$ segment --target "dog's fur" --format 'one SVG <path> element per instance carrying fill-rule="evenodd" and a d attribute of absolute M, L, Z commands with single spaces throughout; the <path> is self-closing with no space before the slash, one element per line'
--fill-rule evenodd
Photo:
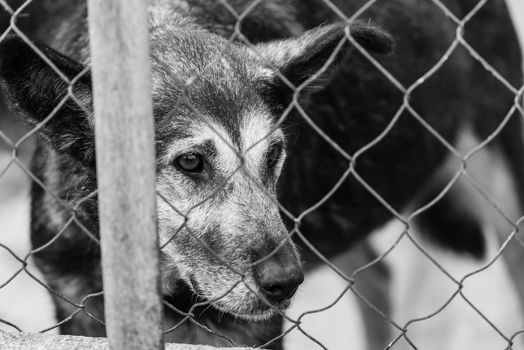
<path fill-rule="evenodd" d="M 309 80 L 326 62 L 345 34 L 345 24 L 319 25 L 340 20 L 321 0 L 261 1 L 242 22 L 242 33 L 255 45 L 253 49 L 238 40 L 229 46 L 226 40 L 233 34 L 236 19 L 220 2 L 169 0 L 149 0 L 157 152 L 159 235 L 166 247 L 162 252 L 162 285 L 165 298 L 173 307 L 165 309 L 167 328 L 184 318 L 176 309 L 193 312 L 197 321 L 238 344 L 261 345 L 280 335 L 281 317 L 276 311 L 286 308 L 288 300 L 270 307 L 256 295 L 261 289 L 251 265 L 280 246 L 273 259 L 282 269 L 298 260 L 294 244 L 288 240 L 286 225 L 328 257 L 341 252 L 393 216 L 382 200 L 399 212 L 415 201 L 434 196 L 432 180 L 449 150 L 406 109 L 381 141 L 362 153 L 358 152 L 384 132 L 401 106 L 405 94 L 348 42 L 321 76 L 302 90 L 298 99 L 309 117 L 308 121 L 295 109 L 280 123 L 294 93 L 273 69 L 277 69 L 296 87 Z M 83 230 L 98 235 L 96 196 L 82 200 L 96 189 L 92 120 L 87 112 L 92 108 L 89 73 L 78 80 L 73 90 L 84 108 L 69 100 L 41 129 L 39 146 L 31 168 L 44 187 L 35 182 L 32 191 L 32 244 L 37 249 L 61 232 L 59 238 L 34 255 L 50 286 L 62 295 L 54 295 L 59 320 L 69 316 L 87 294 L 102 290 L 99 247 Z M 514 97 L 462 47 L 457 47 L 436 73 L 411 92 L 408 102 L 420 116 L 452 145 L 461 129 L 470 126 L 481 140 L 493 133 L 513 103 Z M 456 26 L 434 3 L 399 0 L 376 4 L 364 13 L 375 25 L 353 22 L 349 28 L 353 39 L 376 58 L 404 87 L 409 87 L 437 63 L 456 36 Z M 20 38 L 9 38 L 0 43 L 0 74 L 10 105 L 34 126 L 44 120 L 65 95 L 66 85 Z M 503 0 L 490 0 L 467 25 L 465 39 L 514 86 L 521 86 L 521 56 Z M 65 56 L 42 44 L 37 46 L 71 79 L 89 62 L 89 52 L 85 3 L 81 0 L 48 4 L 50 21 L 42 25 L 38 36 Z M 521 122 L 514 116 L 490 147 L 500 147 L 517 182 L 520 201 L 524 199 Z M 63 333 L 103 335 L 103 303 L 100 295 L 86 300 L 85 312 L 60 326 Z M 229 345 L 230 341 L 188 321 L 168 334 L 169 341 Z M 209 159 L 205 171 L 195 177 L 176 168 L 180 155 L 199 153 Z M 482 244 L 464 244 L 460 237 L 445 237 L 446 224 L 438 224 L 432 234 L 444 245 L 482 255 Z M 459 17 L 463 17 L 477 1 L 448 0 L 443 2 Z M 445 217 L 454 225 L 458 218 L 448 206 L 438 206 L 425 221 Z M 349 16 L 366 2 L 362 0 L 338 0 L 333 2 Z M 352 165 L 354 169 L 324 204 L 316 206 Z M 275 198 L 295 217 L 307 212 L 296 225 L 286 214 L 279 214 Z M 219 299 L 210 309 L 190 309 L 199 300 Z M 251 2 L 237 0 L 229 2 L 240 13 Z M 62 230 L 74 211 L 80 222 Z M 315 253 L 307 248 L 302 254 L 306 261 L 315 260 Z M 465 232 L 475 234 L 475 221 L 470 219 Z M 331 139 L 330 143 L 308 124 L 316 125 Z M 395 37 L 395 53 L 383 56 L 393 48 L 392 38 L 377 25 Z M 246 273 L 243 281 L 235 286 L 241 278 L 230 267 Z M 270 345 L 279 349 L 280 339 Z M 201 241 L 215 252 L 210 254 Z"/>

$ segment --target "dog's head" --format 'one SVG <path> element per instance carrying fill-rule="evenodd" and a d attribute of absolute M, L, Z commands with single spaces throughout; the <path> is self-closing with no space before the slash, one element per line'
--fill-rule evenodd
<path fill-rule="evenodd" d="M 153 70 L 152 86 L 156 127 L 158 211 L 159 233 L 162 247 L 162 290 L 167 296 L 175 293 L 181 280 L 201 297 L 208 300 L 218 309 L 247 319 L 261 319 L 287 307 L 290 299 L 303 279 L 298 253 L 282 220 L 277 200 L 276 185 L 286 158 L 286 135 L 282 127 L 283 113 L 294 95 L 299 102 L 305 102 L 312 91 L 322 88 L 333 74 L 349 46 L 344 25 L 336 24 L 311 30 L 299 37 L 250 47 L 230 42 L 201 30 L 167 30 L 161 26 L 152 29 L 151 49 Z M 89 72 L 74 81 L 73 91 L 79 101 L 65 98 L 68 86 L 48 64 L 19 38 L 10 38 L 0 43 L 0 75 L 10 102 L 33 126 L 54 114 L 41 128 L 42 137 L 57 154 L 70 157 L 87 168 L 94 168 L 93 121 L 91 115 L 91 85 Z M 391 50 L 392 42 L 388 35 L 373 27 L 355 21 L 350 28 L 353 39 L 367 50 L 383 53 Z M 86 68 L 82 65 L 43 45 L 37 46 L 65 76 L 72 78 Z M 300 94 L 294 93 L 293 86 L 300 87 Z"/>

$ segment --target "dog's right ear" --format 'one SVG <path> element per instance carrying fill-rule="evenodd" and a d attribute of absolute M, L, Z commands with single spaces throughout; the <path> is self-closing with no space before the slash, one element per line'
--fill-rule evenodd
<path fill-rule="evenodd" d="M 84 164 L 94 165 L 94 144 L 93 129 L 91 113 L 92 109 L 91 78 L 89 72 L 85 72 L 85 66 L 65 56 L 45 45 L 37 43 L 33 44 L 50 61 L 47 62 L 32 48 L 18 36 L 9 36 L 0 43 L 0 77 L 5 95 L 9 106 L 19 114 L 32 126 L 41 125 L 40 134 L 56 151 L 69 154 Z M 75 97 L 81 102 L 81 106 L 73 99 L 67 96 L 69 85 L 56 71 L 58 69 L 67 79 L 74 81 L 72 91 Z M 83 72 L 82 76 L 75 78 Z M 52 68 L 51 63 L 56 69 Z"/>
<path fill-rule="evenodd" d="M 394 40 L 387 32 L 371 24 L 358 21 L 350 23 L 343 22 L 326 25 L 311 29 L 297 37 L 259 44 L 253 48 L 257 55 L 268 68 L 261 74 L 259 79 L 261 94 L 282 106 L 288 106 L 294 91 L 280 77 L 285 77 L 293 86 L 297 87 L 308 82 L 303 88 L 299 97 L 303 102 L 307 101 L 310 93 L 323 89 L 336 74 L 348 55 L 352 50 L 346 31 L 350 33 L 351 37 L 365 50 L 372 54 L 383 55 L 391 53 L 394 48 Z M 335 52 L 337 47 L 341 48 L 336 55 Z M 276 74 L 277 69 L 281 75 Z"/>

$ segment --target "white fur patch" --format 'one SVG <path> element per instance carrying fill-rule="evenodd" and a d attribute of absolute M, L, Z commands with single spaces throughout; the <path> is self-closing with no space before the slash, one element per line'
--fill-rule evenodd
<path fill-rule="evenodd" d="M 271 116 L 256 111 L 252 111 L 246 115 L 240 128 L 241 142 L 241 150 L 245 157 L 245 166 L 252 174 L 256 174 L 260 173 L 260 169 L 265 166 L 263 162 L 267 151 L 271 144 L 277 141 L 284 141 L 284 136 L 281 129 L 274 127 L 271 120 Z"/>
<path fill-rule="evenodd" d="M 444 306 L 459 287 L 419 251 L 408 238 L 404 237 L 396 247 L 384 260 L 391 272 L 392 282 L 390 293 L 392 308 L 391 318 L 402 326 L 410 320 L 431 315 Z M 486 350 L 507 348 L 508 343 L 458 294 L 444 309 L 428 319 L 411 324 L 408 329 L 408 336 L 418 348 L 429 350 L 446 349 L 451 350 L 474 349 Z M 453 189 L 461 194 L 457 197 L 476 218 L 481 225 L 486 244 L 486 257 L 479 260 L 444 249 L 424 239 L 415 224 L 409 231 L 431 256 L 452 276 L 457 280 L 487 265 L 496 255 L 503 241 L 511 232 L 511 228 L 487 200 L 466 180 L 460 179 Z M 520 312 L 521 302 L 508 266 L 508 261 L 502 255 L 488 268 L 464 280 L 463 292 L 467 299 L 501 331 L 508 337 L 524 328 L 524 318 Z M 491 200 L 499 206 L 513 221 L 521 211 L 516 200 L 516 191 L 507 167 L 500 154 L 490 149 L 483 149 L 468 160 L 467 171 Z M 372 236 L 370 241 L 379 254 L 387 251 L 403 230 L 403 225 L 398 222 L 392 222 Z M 458 151 L 465 154 L 480 143 L 469 132 L 465 132 L 457 144 Z M 450 159 L 444 170 L 448 175 L 457 171 L 460 165 L 456 159 Z M 392 348 L 398 350 L 412 348 L 402 339 Z"/>
<path fill-rule="evenodd" d="M 336 304 L 323 311 L 307 314 L 301 319 L 301 329 L 328 349 L 348 349 L 363 350 L 368 348 L 364 322 L 359 301 L 349 289 Z M 300 287 L 286 315 L 295 321 L 304 313 L 325 308 L 332 304 L 343 292 L 347 287 L 348 283 L 344 280 L 329 267 L 324 265 L 305 275 L 305 281 Z M 317 350 L 322 348 L 299 330 L 295 328 L 284 339 L 284 349 Z M 335 260 L 335 264 L 350 273 L 348 261 L 352 261 L 351 252 Z M 292 323 L 285 319 L 284 331 L 292 327 Z"/>

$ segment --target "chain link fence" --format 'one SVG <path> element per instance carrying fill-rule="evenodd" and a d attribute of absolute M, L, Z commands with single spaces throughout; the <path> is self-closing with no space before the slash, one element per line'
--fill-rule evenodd
<path fill-rule="evenodd" d="M 186 2 L 150 1 L 153 78 L 153 110 L 155 116 L 158 226 L 160 234 L 160 281 L 139 271 L 141 265 L 156 268 L 155 258 L 136 258 L 146 245 L 116 234 L 115 225 L 133 231 L 132 225 L 114 220 L 107 236 L 117 239 L 115 256 L 123 257 L 113 274 L 126 285 L 114 289 L 109 303 L 125 328 L 146 329 L 152 306 L 114 299 L 136 292 L 134 285 L 157 284 L 163 295 L 165 341 L 230 347 L 285 348 L 339 348 L 335 341 L 341 337 L 359 349 L 432 349 L 431 342 L 445 348 L 473 348 L 471 343 L 461 343 L 478 337 L 485 348 L 518 349 L 524 326 L 522 298 L 524 291 L 522 238 L 519 233 L 524 195 L 522 153 L 522 57 L 503 0 L 485 0 L 461 2 L 435 0 L 401 1 L 239 1 Z M 12 333 L 25 331 L 98 336 L 106 335 L 101 269 L 97 177 L 114 171 L 110 161 L 95 171 L 95 136 L 91 90 L 91 74 L 85 1 L 1 1 L 3 33 L 0 37 L 2 56 L 2 79 L 11 99 L 17 98 L 9 88 L 23 71 L 29 78 L 18 88 L 32 101 L 18 100 L 13 107 L 29 119 L 29 129 L 22 129 L 5 105 L 0 120 L 0 183 L 2 208 L 29 204 L 15 195 L 31 184 L 31 218 L 32 248 L 28 251 L 13 242 L 14 230 L 6 226 L 0 237 L 0 248 L 9 263 L 0 283 L 0 304 L 10 305 L 7 289 L 21 278 L 45 291 L 57 306 L 56 319 L 37 329 L 25 329 L 9 314 L 0 314 L 1 329 Z M 307 293 L 300 290 L 290 312 L 270 301 L 251 271 L 268 262 L 286 260 L 282 252 L 292 246 L 295 241 L 305 266 Z M 194 139 L 214 140 L 215 151 L 235 155 L 218 163 L 228 169 L 223 176 L 208 175 L 213 186 L 196 194 L 181 186 L 194 186 L 172 171 L 174 162 L 192 173 L 199 165 L 194 149 L 209 153 L 209 145 L 199 146 Z M 210 235 L 221 235 L 218 225 L 233 231 L 257 225 L 251 235 L 261 235 L 262 217 L 282 217 L 288 233 L 277 237 L 264 233 L 274 244 L 260 248 L 248 265 L 238 250 L 250 240 L 241 234 L 221 240 Z M 233 119 L 240 136 L 232 135 L 212 117 L 200 119 L 195 137 L 189 121 L 165 123 L 164 115 L 228 113 L 240 103 L 255 108 L 251 121 Z M 175 40 L 169 37 L 172 23 L 162 29 L 166 17 L 201 36 L 203 27 L 227 40 L 206 44 L 209 51 L 198 51 L 190 36 Z M 254 83 L 226 75 L 232 71 L 253 78 L 252 63 L 265 66 L 255 82 L 271 77 L 274 81 L 263 86 L 259 97 L 265 102 L 288 96 L 273 110 L 258 109 L 260 101 L 247 96 Z M 286 143 L 289 150 L 276 191 L 256 173 L 256 156 L 280 168 Z M 295 42 L 263 43 L 302 34 L 305 30 L 331 22 L 345 23 L 336 30 L 313 32 Z M 235 83 L 235 94 L 217 105 L 201 97 L 213 94 L 212 81 L 227 90 Z M 239 208 L 217 210 L 226 193 L 236 193 L 247 202 Z M 242 315 L 250 309 L 230 306 L 244 303 L 242 295 L 267 314 L 247 321 Z M 131 158 L 129 149 L 119 149 L 118 165 L 149 164 L 152 160 Z M 300 60 L 293 75 L 286 60 L 298 52 L 302 58 L 315 55 L 313 69 Z M 49 300 L 28 301 L 27 313 L 36 319 L 44 303 L 50 309 Z M 179 63 L 166 53 L 193 50 L 197 57 Z M 115 183 L 116 197 L 142 186 Z M 41 38 L 81 64 L 60 55 L 32 39 Z M 388 31 L 395 42 L 394 52 L 384 56 L 380 45 L 390 45 Z M 169 139 L 192 137 L 190 144 L 169 144 Z M 132 114 L 143 100 L 128 96 Z M 262 216 L 244 213 L 261 202 Z M 128 205 L 141 213 L 141 195 Z M 237 51 L 251 60 L 239 65 Z M 181 200 L 181 192 L 193 193 L 194 198 Z M 179 148 L 192 150 L 183 160 Z M 355 121 L 341 120 L 346 110 Z M 172 93 L 173 101 L 165 102 L 165 91 Z M 198 255 L 183 259 L 185 249 Z M 358 309 L 344 309 L 350 299 Z M 124 266 L 126 257 L 139 265 Z M 310 298 L 321 298 L 317 304 L 307 304 Z M 443 38 L 438 42 L 427 42 L 428 37 Z M 332 324 L 348 331 L 334 332 Z M 67 153 L 67 162 L 56 154 Z M 327 90 L 312 91 L 323 84 Z M 75 125 L 66 124 L 65 114 Z"/>

